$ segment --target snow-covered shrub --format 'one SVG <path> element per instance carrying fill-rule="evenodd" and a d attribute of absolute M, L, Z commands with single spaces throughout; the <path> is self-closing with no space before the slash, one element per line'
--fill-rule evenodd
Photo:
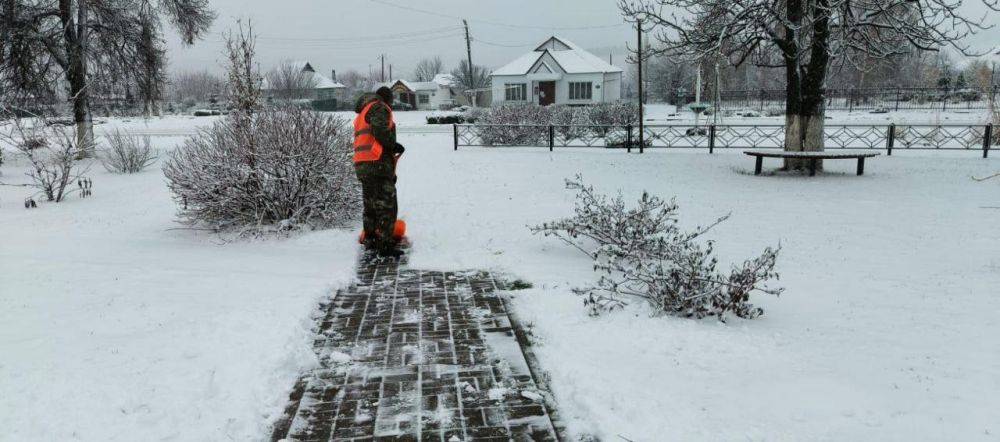
<path fill-rule="evenodd" d="M 476 125 L 480 137 L 484 145 L 547 145 L 548 130 L 547 126 L 551 117 L 551 108 L 532 105 L 502 105 L 493 108 L 476 120 Z"/>
<path fill-rule="evenodd" d="M 594 259 L 594 268 L 602 274 L 595 287 L 578 290 L 593 314 L 623 306 L 629 297 L 645 300 L 658 312 L 686 317 L 702 318 L 713 315 L 723 321 L 728 313 L 744 318 L 755 318 L 764 312 L 749 302 L 750 294 L 756 292 L 779 295 L 783 289 L 766 287 L 765 282 L 779 277 L 774 268 L 779 249 L 768 248 L 759 256 L 732 267 L 728 274 L 717 270 L 717 259 L 713 255 L 713 241 L 699 241 L 710 230 L 727 219 L 728 215 L 705 227 L 686 232 L 678 228 L 678 207 L 675 203 L 644 193 L 635 208 L 627 208 L 622 196 L 611 198 L 597 194 L 577 176 L 575 180 L 567 180 L 567 188 L 578 192 L 574 217 L 533 226 L 532 232 L 557 237 Z"/>
<path fill-rule="evenodd" d="M 127 132 L 116 130 L 105 135 L 107 146 L 99 152 L 98 156 L 102 164 L 109 172 L 130 174 L 140 172 L 156 161 L 157 157 L 151 146 L 149 136 L 141 137 Z"/>
<path fill-rule="evenodd" d="M 554 129 L 561 138 L 570 139 L 577 136 L 576 132 L 571 126 L 573 123 L 574 117 L 578 109 L 570 106 L 560 105 L 562 106 L 554 106 L 551 110 L 551 116 L 548 123 L 554 126 Z"/>
<path fill-rule="evenodd" d="M 189 139 L 171 154 L 164 167 L 169 186 L 181 208 L 180 217 L 188 223 L 203 223 L 219 228 L 242 226 L 260 228 L 275 225 L 285 228 L 301 224 L 328 225 L 355 219 L 361 191 L 354 176 L 350 132 L 343 118 L 296 107 L 262 107 L 250 115 L 235 112 Z"/>
<path fill-rule="evenodd" d="M 83 152 L 76 143 L 75 134 L 64 126 L 47 124 L 41 119 L 36 120 L 32 125 L 25 125 L 20 119 L 14 119 L 9 131 L 0 136 L 6 143 L 12 146 L 27 159 L 31 167 L 27 173 L 31 183 L 26 185 L 35 189 L 49 202 L 60 202 L 73 192 L 86 190 L 85 195 L 90 195 L 91 181 L 84 177 L 89 168 L 76 161 Z M 88 183 L 85 190 L 83 182 Z M 33 201 L 34 195 L 28 198 Z M 77 187 L 72 187 L 75 182 Z"/>
<path fill-rule="evenodd" d="M 427 124 L 461 124 L 465 122 L 465 120 L 462 114 L 455 112 L 445 112 L 441 113 L 435 113 L 431 114 L 426 117 Z"/>
<path fill-rule="evenodd" d="M 464 113 L 464 118 L 465 122 L 471 124 L 477 122 L 484 115 L 489 111 L 483 108 L 472 108 Z"/>
<path fill-rule="evenodd" d="M 613 102 L 611 103 L 601 103 L 586 107 L 589 112 L 589 119 L 594 125 L 613 126 L 625 126 L 631 124 L 638 124 L 639 114 L 638 104 L 630 102 Z"/>
<path fill-rule="evenodd" d="M 587 106 L 569 106 L 561 105 L 544 107 L 535 105 L 514 105 L 506 104 L 482 111 L 482 114 L 474 117 L 466 116 L 466 121 L 475 123 L 485 145 L 547 145 L 548 127 L 542 127 L 552 125 L 560 138 L 571 139 L 590 135 L 603 136 L 613 127 L 621 127 L 638 123 L 638 104 L 623 102 L 614 103 L 603 103 Z"/>

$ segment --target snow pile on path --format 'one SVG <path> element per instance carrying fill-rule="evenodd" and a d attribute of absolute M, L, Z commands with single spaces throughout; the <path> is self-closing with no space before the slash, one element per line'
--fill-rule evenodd
<path fill-rule="evenodd" d="M 621 436 L 636 441 L 681 440 L 994 440 L 1000 432 L 1000 345 L 1000 298 L 995 296 L 1000 285 L 1000 211 L 982 208 L 1000 204 L 998 183 L 974 183 L 969 175 L 983 176 L 1000 169 L 998 159 L 983 160 L 977 152 L 908 152 L 870 160 L 865 177 L 855 177 L 852 162 L 830 161 L 825 175 L 816 177 L 752 176 L 753 161 L 738 152 L 655 152 L 642 155 L 599 149 L 541 149 L 465 148 L 453 153 L 448 135 L 406 135 L 407 155 L 400 163 L 400 206 L 414 244 L 411 265 L 422 268 L 490 268 L 532 281 L 534 288 L 516 294 L 513 304 L 540 342 L 535 349 L 552 380 L 561 413 L 576 433 L 594 433 L 609 441 Z M 695 227 L 732 211 L 733 217 L 710 234 L 722 261 L 743 259 L 779 242 L 784 248 L 778 262 L 786 292 L 781 298 L 759 297 L 754 300 L 767 311 L 760 320 L 720 322 L 651 317 L 642 304 L 594 319 L 570 289 L 594 280 L 590 260 L 560 242 L 531 235 L 526 226 L 572 214 L 573 194 L 563 189 L 563 179 L 578 173 L 601 190 L 637 198 L 644 189 L 668 197 L 676 194 L 684 227 Z"/>
<path fill-rule="evenodd" d="M 113 176 L 96 164 L 91 170 L 95 196 L 26 210 L 20 205 L 27 189 L 0 186 L 0 405 L 2 440 L 256 440 L 266 436 L 267 427 L 281 411 L 298 373 L 316 362 L 311 349 L 310 317 L 320 297 L 353 278 L 356 253 L 355 232 L 327 231 L 300 235 L 292 238 L 225 243 L 208 232 L 175 229 L 173 205 L 158 166 L 137 175 Z M 25 164 L 10 158 L 2 168 L 4 182 L 21 182 Z M 157 148 L 176 140 L 159 138 Z"/>

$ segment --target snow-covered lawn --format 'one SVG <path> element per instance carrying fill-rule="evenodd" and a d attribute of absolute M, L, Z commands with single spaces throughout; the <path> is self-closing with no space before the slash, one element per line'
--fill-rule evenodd
<path fill-rule="evenodd" d="M 354 275 L 355 239 L 353 232 L 325 231 L 284 240 L 223 242 L 205 231 L 175 230 L 174 208 L 158 165 L 138 175 L 112 176 L 97 164 L 92 170 L 94 197 L 23 209 L 24 188 L 0 187 L 0 441 L 260 440 L 272 419 L 281 413 L 289 390 L 300 370 L 313 364 L 309 317 L 319 298 L 349 280 Z M 23 163 L 3 165 L 0 181 L 22 182 Z"/>
<path fill-rule="evenodd" d="M 575 431 L 597 433 L 604 440 L 662 441 L 667 440 L 995 440 L 1000 434 L 1000 334 L 1000 210 L 982 207 L 1000 205 L 1000 182 L 976 183 L 968 177 L 1000 170 L 997 159 L 984 160 L 975 153 L 908 153 L 872 159 L 865 177 L 853 176 L 853 162 L 829 162 L 826 177 L 752 176 L 752 160 L 735 151 L 721 154 L 658 152 L 642 156 L 599 150 L 513 150 L 465 149 L 449 153 L 446 136 L 407 136 L 411 150 L 401 166 L 400 199 L 416 246 L 410 263 L 416 267 L 493 268 L 533 281 L 535 288 L 516 293 L 515 304 L 523 319 L 532 323 L 543 368 L 550 373 L 562 413 Z M 531 235 L 525 226 L 571 214 L 573 194 L 560 189 L 562 180 L 577 173 L 606 192 L 637 198 L 643 189 L 667 196 L 677 195 L 684 222 L 691 227 L 732 211 L 733 217 L 711 234 L 723 259 L 741 260 L 779 242 L 784 249 L 778 263 L 786 293 L 779 299 L 757 299 L 767 312 L 761 320 L 720 322 L 654 317 L 642 305 L 594 319 L 587 316 L 581 300 L 569 290 L 594 279 L 589 260 L 560 243 Z"/>
<path fill-rule="evenodd" d="M 575 433 L 594 433 L 606 440 L 660 441 L 669 440 L 996 440 L 1000 431 L 1000 228 L 1000 201 L 1000 182 L 975 183 L 968 177 L 1000 171 L 997 159 L 982 160 L 976 152 L 906 152 L 870 160 L 864 177 L 853 176 L 853 162 L 829 162 L 826 175 L 816 177 L 752 176 L 753 160 L 735 152 L 653 152 L 642 155 L 599 149 L 452 149 L 451 134 L 402 134 L 400 140 L 409 150 L 400 164 L 400 205 L 414 244 L 411 267 L 447 269 L 489 268 L 531 281 L 535 287 L 515 294 L 514 307 L 532 326 L 543 368 L 551 375 L 561 414 Z M 352 232 L 328 231 L 275 240 L 223 243 L 210 233 L 175 229 L 173 204 L 157 167 L 135 176 L 113 176 L 94 166 L 95 196 L 28 210 L 21 208 L 22 188 L 0 187 L 0 427 L 11 440 L 261 440 L 299 370 L 313 363 L 307 333 L 309 314 L 318 298 L 349 279 L 357 252 Z M 578 173 L 600 190 L 637 197 L 642 190 L 677 197 L 685 225 L 694 226 L 731 212 L 734 216 L 711 235 L 723 260 L 740 260 L 780 242 L 783 297 L 757 300 L 767 311 L 762 319 L 722 323 L 651 316 L 642 304 L 592 319 L 571 290 L 594 279 L 588 259 L 555 241 L 533 236 L 525 226 L 571 214 L 573 198 L 561 181 Z M 23 172 L 23 162 L 3 165 L 3 179 L 11 182 Z M 151 122 L 189 132 L 193 123 L 164 121 Z M 164 149 L 182 138 L 155 138 Z"/>

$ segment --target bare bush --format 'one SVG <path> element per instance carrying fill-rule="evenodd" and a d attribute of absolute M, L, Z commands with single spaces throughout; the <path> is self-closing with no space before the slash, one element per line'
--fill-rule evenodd
<path fill-rule="evenodd" d="M 713 241 L 701 243 L 700 239 L 714 227 L 728 219 L 728 215 L 707 226 L 686 233 L 678 228 L 677 204 L 643 193 L 636 208 L 629 209 L 621 196 L 610 198 L 596 194 L 591 186 L 585 186 L 578 175 L 575 180 L 566 180 L 567 188 L 578 192 L 574 217 L 543 224 L 532 228 L 532 232 L 555 237 L 571 245 L 593 259 L 595 270 L 602 274 L 595 287 L 578 290 L 593 314 L 624 306 L 626 297 L 638 298 L 647 302 L 658 312 L 686 317 L 701 318 L 714 315 L 722 321 L 730 313 L 742 318 L 753 318 L 763 314 L 763 310 L 750 303 L 749 298 L 753 292 L 779 295 L 784 289 L 768 288 L 764 283 L 779 276 L 774 269 L 779 248 L 768 248 L 759 256 L 733 266 L 728 274 L 716 270 L 718 261 L 713 255 Z"/>
<path fill-rule="evenodd" d="M 502 105 L 493 108 L 477 119 L 476 124 L 483 143 L 487 145 L 542 145 L 543 142 L 547 144 L 548 128 L 543 126 L 550 124 L 552 108 L 530 105 Z"/>
<path fill-rule="evenodd" d="M 180 217 L 188 223 L 206 223 L 216 228 L 277 226 L 285 228 L 301 224 L 322 225 L 342 223 L 356 218 L 360 189 L 354 176 L 349 132 L 344 119 L 294 107 L 261 107 L 252 115 L 234 113 L 187 140 L 183 146 L 172 152 L 164 167 L 169 186 L 180 206 Z"/>
<path fill-rule="evenodd" d="M 33 188 L 49 202 L 60 202 L 73 192 L 83 190 L 83 181 L 88 182 L 87 193 L 90 194 L 90 180 L 84 177 L 89 167 L 78 167 L 77 159 L 82 152 L 76 141 L 76 136 L 66 127 L 59 125 L 47 125 L 42 119 L 36 119 L 30 125 L 19 119 L 15 119 L 6 133 L 0 134 L 0 138 L 27 159 L 31 167 L 26 174 L 31 182 L 25 186 Z M 75 182 L 78 187 L 72 187 Z M 35 194 L 28 199 L 34 199 Z"/>
<path fill-rule="evenodd" d="M 484 110 L 473 119 L 485 145 L 547 145 L 548 128 L 543 126 L 552 125 L 562 138 L 570 139 L 591 136 L 604 137 L 611 127 L 622 128 L 628 125 L 638 123 L 638 105 L 634 103 L 616 102 L 612 103 L 600 103 L 588 106 L 571 106 L 503 105 Z"/>
<path fill-rule="evenodd" d="M 98 156 L 102 164 L 109 172 L 130 174 L 140 172 L 156 161 L 157 156 L 151 147 L 150 136 L 140 137 L 127 132 L 116 130 L 105 135 L 107 142 L 107 147 L 100 152 Z"/>

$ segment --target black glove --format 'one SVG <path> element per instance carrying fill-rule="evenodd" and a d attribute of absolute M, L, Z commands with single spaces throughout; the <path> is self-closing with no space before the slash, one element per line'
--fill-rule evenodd
<path fill-rule="evenodd" d="M 395 154 L 400 155 L 402 155 L 405 151 L 405 147 L 402 145 L 398 143 L 396 143 L 395 148 Z"/>

